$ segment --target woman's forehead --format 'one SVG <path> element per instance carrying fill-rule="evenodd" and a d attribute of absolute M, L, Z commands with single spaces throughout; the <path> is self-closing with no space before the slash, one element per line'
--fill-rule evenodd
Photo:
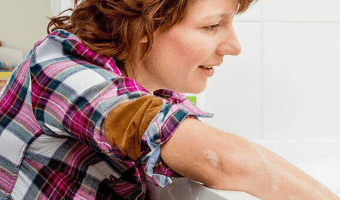
<path fill-rule="evenodd" d="M 258 1 L 259 0 L 224 0 L 232 4 L 235 7 L 231 8 L 235 10 L 235 14 L 239 14 L 244 12 L 254 3 Z M 210 1 L 208 0 L 188 0 L 190 4 L 200 3 Z"/>
<path fill-rule="evenodd" d="M 217 18 L 226 18 L 232 16 L 237 12 L 237 8 L 238 2 L 237 0 L 194 0 L 193 4 L 189 6 L 187 17 L 192 18 L 192 17 L 202 19 L 208 19 L 206 20 Z"/>
<path fill-rule="evenodd" d="M 218 2 L 221 2 L 219 3 L 225 2 L 232 6 L 235 10 L 238 6 L 238 4 L 252 1 L 253 0 L 222 0 Z M 189 2 L 192 6 L 193 5 L 197 3 L 201 3 L 202 4 L 206 3 L 213 2 L 213 0 L 189 0 Z M 190 10 L 190 7 L 189 8 Z"/>

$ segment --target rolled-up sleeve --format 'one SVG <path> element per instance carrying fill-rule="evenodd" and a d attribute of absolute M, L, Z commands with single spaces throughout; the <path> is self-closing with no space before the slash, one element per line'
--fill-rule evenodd
<path fill-rule="evenodd" d="M 163 101 L 161 98 L 150 95 L 146 95 L 139 98 L 135 100 L 129 100 L 120 104 L 109 113 L 105 120 L 104 127 L 104 132 L 106 137 L 111 145 L 116 148 L 120 150 L 123 154 L 128 156 L 132 159 L 136 161 L 142 156 L 142 149 L 141 145 L 143 136 L 146 130 L 150 123 L 159 113 L 163 105 Z"/>
<path fill-rule="evenodd" d="M 170 177 L 178 177 L 179 175 L 168 167 L 161 161 L 160 153 L 161 145 L 168 141 L 182 121 L 187 117 L 196 118 L 201 115 L 190 112 L 191 110 L 180 104 L 174 104 L 159 97 L 151 95 L 146 95 L 132 101 L 131 100 L 120 104 L 109 113 L 105 121 L 105 134 L 108 139 L 110 144 L 132 159 L 138 162 L 140 166 L 146 175 L 146 178 L 157 185 L 164 187 L 171 183 Z"/>

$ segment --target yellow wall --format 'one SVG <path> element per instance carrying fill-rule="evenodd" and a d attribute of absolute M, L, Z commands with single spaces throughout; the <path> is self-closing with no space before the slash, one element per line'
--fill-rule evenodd
<path fill-rule="evenodd" d="M 35 42 L 46 37 L 47 33 L 47 25 L 49 21 L 47 17 L 51 16 L 51 0 L 0 0 L 0 40 L 5 48 L 6 47 L 20 49 L 24 51 L 24 56 L 28 53 L 33 46 Z"/>

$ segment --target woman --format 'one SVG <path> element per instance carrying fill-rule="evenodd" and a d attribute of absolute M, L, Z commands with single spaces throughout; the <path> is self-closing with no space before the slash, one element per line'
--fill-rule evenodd
<path fill-rule="evenodd" d="M 48 28 L 53 30 L 44 40 L 38 42 L 30 53 L 15 70 L 1 96 L 0 134 L 0 170 L 0 199 L 144 199 L 146 195 L 146 182 L 150 181 L 164 188 L 171 182 L 169 177 L 182 176 L 201 182 L 212 188 L 245 191 L 262 199 L 315 199 L 340 200 L 336 196 L 316 181 L 271 152 L 238 136 L 218 130 L 199 121 L 197 117 L 212 117 L 191 104 L 180 92 L 199 93 L 205 89 L 207 79 L 213 75 L 215 66 L 220 65 L 224 55 L 238 55 L 241 49 L 232 27 L 233 15 L 246 11 L 253 0 L 99 0 L 83 0 L 74 10 L 71 17 L 52 18 Z"/>

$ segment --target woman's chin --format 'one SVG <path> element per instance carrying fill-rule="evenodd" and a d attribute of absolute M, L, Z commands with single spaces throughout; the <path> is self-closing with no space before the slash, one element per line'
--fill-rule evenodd
<path fill-rule="evenodd" d="M 180 93 L 183 93 L 198 94 L 202 92 L 206 89 L 207 84 L 205 81 L 204 85 L 202 82 L 202 84 L 198 84 L 186 85 L 186 87 L 180 88 L 176 90 L 173 91 Z"/>

